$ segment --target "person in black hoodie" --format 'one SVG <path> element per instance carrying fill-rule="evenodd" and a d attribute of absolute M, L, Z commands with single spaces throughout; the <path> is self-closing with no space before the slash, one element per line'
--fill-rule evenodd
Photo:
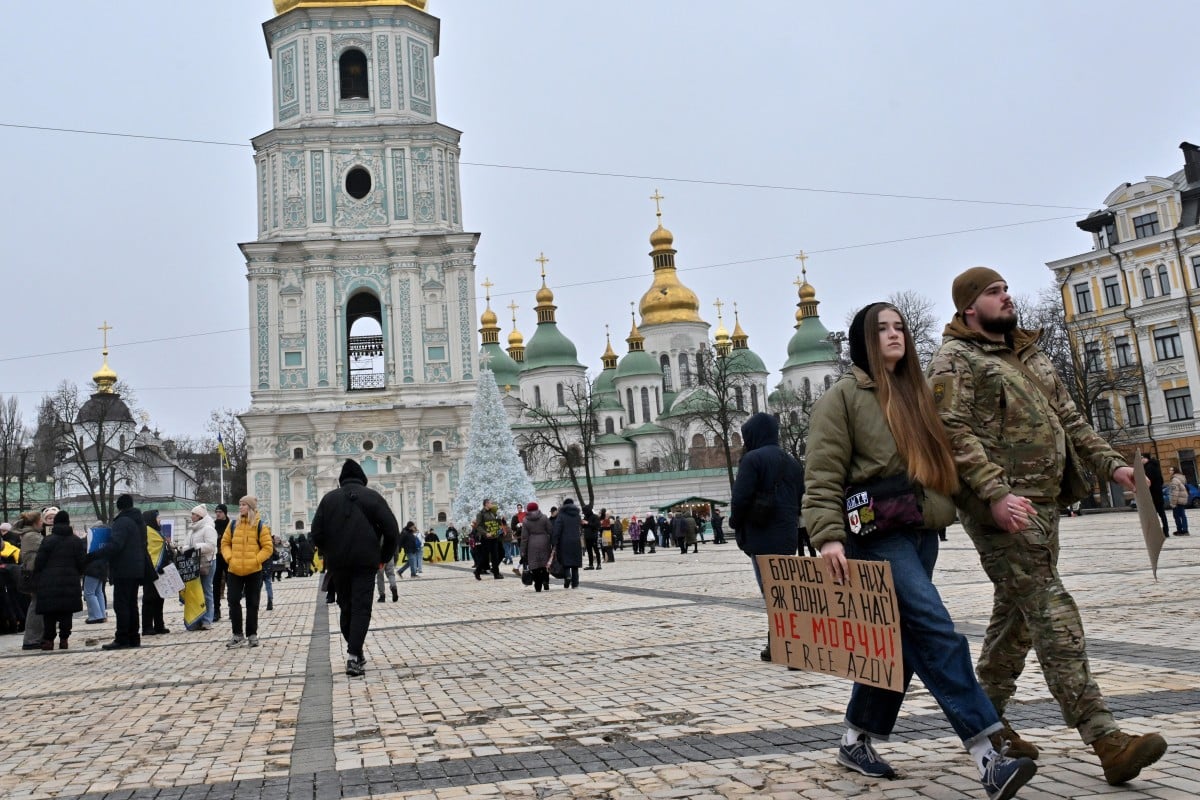
<path fill-rule="evenodd" d="M 52 650 L 57 628 L 60 650 L 67 649 L 72 627 L 73 614 L 83 609 L 81 583 L 86 557 L 84 540 L 74 534 L 67 511 L 61 510 L 55 515 L 51 532 L 39 548 L 33 569 L 38 581 L 37 610 L 43 617 L 44 626 L 41 650 Z"/>
<path fill-rule="evenodd" d="M 227 565 L 218 545 L 214 567 L 213 588 L 214 609 L 213 622 L 221 620 L 221 599 L 225 591 L 225 580 Z M 213 523 L 217 534 L 218 544 L 230 522 L 228 514 L 227 504 L 221 503 L 215 507 Z"/>
<path fill-rule="evenodd" d="M 572 498 L 566 498 L 554 519 L 552 532 L 551 545 L 565 571 L 564 588 L 579 588 L 579 570 L 582 564 L 582 549 L 580 540 L 581 526 L 581 511 Z M 595 519 L 594 513 L 591 518 Z"/>
<path fill-rule="evenodd" d="M 364 642 L 370 624 L 375 576 L 381 565 L 395 559 L 400 529 L 394 515 L 384 499 L 375 491 L 366 487 L 367 479 L 359 463 L 347 458 L 339 476 L 339 487 L 323 496 L 313 519 L 310 536 L 324 557 L 340 610 L 340 629 L 346 644 L 348 657 L 345 674 L 359 677 L 365 673 Z"/>
<path fill-rule="evenodd" d="M 750 416 L 740 429 L 744 447 L 733 489 L 729 522 L 734 531 L 737 546 L 751 558 L 755 577 L 761 594 L 762 582 L 756 555 L 796 555 L 799 539 L 801 502 L 804 492 L 804 472 L 798 461 L 779 446 L 779 422 L 767 413 L 759 412 Z M 752 513 L 756 497 L 761 493 L 770 498 L 769 509 L 761 516 Z M 769 646 L 759 654 L 763 661 L 770 661 Z"/>
<path fill-rule="evenodd" d="M 1142 453 L 1141 456 L 1146 477 L 1149 482 L 1149 488 L 1151 497 L 1155 510 L 1161 521 L 1164 537 L 1169 537 L 1169 526 L 1165 510 L 1165 501 L 1163 492 L 1165 481 L 1159 461 L 1146 453 Z"/>
<path fill-rule="evenodd" d="M 577 506 L 575 512 L 581 519 L 581 525 L 588 558 L 588 565 L 587 570 L 601 570 L 604 557 L 599 547 L 600 527 L 600 521 L 594 512 L 591 505 L 584 505 L 581 511 Z M 573 503 L 573 499 L 569 498 L 563 502 L 565 511 L 565 504 L 568 500 Z"/>
<path fill-rule="evenodd" d="M 116 619 L 115 640 L 101 647 L 107 651 L 141 646 L 139 623 L 138 589 L 150 568 L 146 529 L 141 510 L 133 505 L 133 497 L 127 493 L 117 498 L 118 513 L 112 522 L 111 538 L 94 556 L 108 561 L 113 590 L 113 608 Z"/>

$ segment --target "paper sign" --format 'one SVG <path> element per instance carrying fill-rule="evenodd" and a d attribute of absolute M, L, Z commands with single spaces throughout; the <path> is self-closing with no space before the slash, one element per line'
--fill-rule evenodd
<path fill-rule="evenodd" d="M 154 585 L 160 597 L 165 598 L 171 597 L 177 595 L 184 590 L 184 583 L 174 563 L 168 563 L 162 569 L 162 574 L 154 581 Z"/>
<path fill-rule="evenodd" d="M 835 584 L 822 559 L 790 556 L 760 555 L 758 559 L 767 606 L 771 661 L 807 671 L 818 672 L 882 688 L 903 692 L 904 672 L 898 607 L 890 566 L 888 562 L 847 560 L 849 578 L 846 584 Z"/>

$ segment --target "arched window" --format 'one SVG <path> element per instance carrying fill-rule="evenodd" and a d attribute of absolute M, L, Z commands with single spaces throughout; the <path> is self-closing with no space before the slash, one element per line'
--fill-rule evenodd
<path fill-rule="evenodd" d="M 567 453 L 567 460 L 569 465 L 573 467 L 578 467 L 583 465 L 583 453 L 579 445 L 571 445 Z"/>
<path fill-rule="evenodd" d="M 656 456 L 651 458 L 650 463 L 650 472 L 657 472 L 661 471 L 661 463 L 660 458 Z"/>
<path fill-rule="evenodd" d="M 434 440 L 432 443 L 432 453 L 443 453 L 443 442 L 439 440 Z"/>
<path fill-rule="evenodd" d="M 620 466 L 620 461 L 618 460 L 614 460 L 613 465 L 614 468 L 619 468 Z"/>
<path fill-rule="evenodd" d="M 536 386 L 534 388 L 534 404 L 535 408 L 542 408 L 542 403 L 541 398 L 540 387 Z"/>
<path fill-rule="evenodd" d="M 759 409 L 759 403 L 758 398 L 757 385 L 751 385 L 750 389 L 751 403 L 751 411 L 754 413 L 758 413 Z"/>
<path fill-rule="evenodd" d="M 692 384 L 692 378 L 688 362 L 689 360 L 686 353 L 681 353 L 678 358 L 679 363 L 680 381 L 681 388 L 689 388 Z"/>
<path fill-rule="evenodd" d="M 386 383 L 385 370 L 385 351 L 382 327 L 382 312 L 379 299 L 369 292 L 363 291 L 352 296 L 347 304 L 346 317 L 349 332 L 347 338 L 348 390 L 384 389 Z"/>
<path fill-rule="evenodd" d="M 636 424 L 636 416 L 634 404 L 634 398 L 632 388 L 627 388 L 626 393 L 626 402 L 630 418 L 630 424 Z"/>
<path fill-rule="evenodd" d="M 446 512 L 442 511 L 443 512 L 438 512 L 437 517 L 437 522 L 447 522 L 447 517 Z"/>
<path fill-rule="evenodd" d="M 557 406 L 561 408 L 566 406 L 564 387 L 562 383 L 558 383 L 556 386 L 556 392 Z"/>
<path fill-rule="evenodd" d="M 1141 272 L 1141 280 L 1143 289 L 1144 299 L 1149 299 L 1155 297 L 1153 278 L 1149 269 L 1143 269 Z"/>
<path fill-rule="evenodd" d="M 662 413 L 662 405 L 660 392 L 659 387 L 655 387 L 654 391 L 655 397 L 656 415 Z"/>
<path fill-rule="evenodd" d="M 734 394 L 735 406 L 738 411 L 745 411 L 745 406 L 744 395 L 742 387 L 735 387 Z"/>
<path fill-rule="evenodd" d="M 293 460 L 302 460 L 304 457 L 304 453 L 303 448 L 298 447 L 293 449 Z"/>
<path fill-rule="evenodd" d="M 824 388 L 827 390 L 832 386 L 834 379 L 832 375 L 826 375 L 824 378 Z"/>
<path fill-rule="evenodd" d="M 613 418 L 609 417 L 605 419 L 605 434 L 615 434 L 615 428 Z"/>
<path fill-rule="evenodd" d="M 703 384 L 705 377 L 705 361 L 708 354 L 707 346 L 702 345 L 696 356 L 696 378 L 698 384 Z"/>
<path fill-rule="evenodd" d="M 368 81 L 368 67 L 366 57 L 361 50 L 351 48 L 343 52 L 339 59 L 340 99 L 365 99 L 369 98 Z"/>
<path fill-rule="evenodd" d="M 811 396 L 812 389 L 811 388 L 811 381 L 809 378 L 805 377 L 802 382 L 802 386 L 803 394 L 807 397 Z"/>
<path fill-rule="evenodd" d="M 1165 264 L 1159 264 L 1157 268 L 1157 273 L 1160 292 L 1163 296 L 1170 295 L 1171 291 L 1168 269 Z"/>
<path fill-rule="evenodd" d="M 296 520 L 294 524 L 294 529 L 300 531 L 304 530 L 304 520 Z"/>
<path fill-rule="evenodd" d="M 698 433 L 693 435 L 692 440 L 692 448 L 703 448 L 707 446 L 703 434 Z"/>
<path fill-rule="evenodd" d="M 644 421 L 650 421 L 652 417 L 649 396 L 649 391 L 647 388 L 643 387 L 640 392 L 641 400 L 641 408 Z"/>
<path fill-rule="evenodd" d="M 662 372 L 663 386 L 664 391 L 673 391 L 673 386 L 671 374 L 670 360 L 667 354 L 660 355 L 660 364 Z"/>

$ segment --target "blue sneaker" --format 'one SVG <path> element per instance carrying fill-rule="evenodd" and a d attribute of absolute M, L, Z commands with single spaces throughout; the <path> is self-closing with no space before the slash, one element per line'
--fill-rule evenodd
<path fill-rule="evenodd" d="M 1037 773 L 1037 764 L 1028 757 L 1010 758 L 1002 751 L 989 758 L 985 758 L 983 775 L 981 780 L 990 800 L 1009 800 Z"/>
<path fill-rule="evenodd" d="M 896 778 L 896 772 L 874 749 L 867 735 L 862 734 L 855 743 L 849 746 L 841 743 L 837 756 L 838 763 L 869 777 L 884 778 Z"/>

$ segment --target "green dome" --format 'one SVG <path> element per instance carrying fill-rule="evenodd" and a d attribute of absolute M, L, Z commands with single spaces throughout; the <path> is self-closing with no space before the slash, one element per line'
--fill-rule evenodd
<path fill-rule="evenodd" d="M 749 348 L 741 349 L 735 349 L 730 353 L 730 372 L 741 374 L 768 373 L 763 360 Z"/>
<path fill-rule="evenodd" d="M 639 376 L 652 376 L 661 377 L 662 373 L 661 367 L 657 364 L 652 356 L 643 350 L 631 350 L 620 360 L 616 372 L 616 378 L 621 378 Z"/>
<path fill-rule="evenodd" d="M 490 343 L 482 346 L 481 353 L 487 355 L 487 366 L 494 374 L 497 385 L 503 394 L 506 386 L 517 387 L 519 382 L 520 366 L 496 343 Z"/>
<path fill-rule="evenodd" d="M 788 359 L 783 369 L 810 364 L 836 361 L 837 356 L 836 346 L 829 339 L 829 332 L 815 315 L 802 320 L 788 344 Z"/>
<path fill-rule="evenodd" d="M 592 385 L 592 395 L 597 396 L 607 394 L 616 394 L 616 389 L 614 383 L 616 369 L 603 369 Z"/>
<path fill-rule="evenodd" d="M 543 367 L 583 367 L 578 361 L 576 347 L 558 328 L 555 322 L 541 322 L 525 348 L 525 359 L 520 371 L 526 371 Z"/>

